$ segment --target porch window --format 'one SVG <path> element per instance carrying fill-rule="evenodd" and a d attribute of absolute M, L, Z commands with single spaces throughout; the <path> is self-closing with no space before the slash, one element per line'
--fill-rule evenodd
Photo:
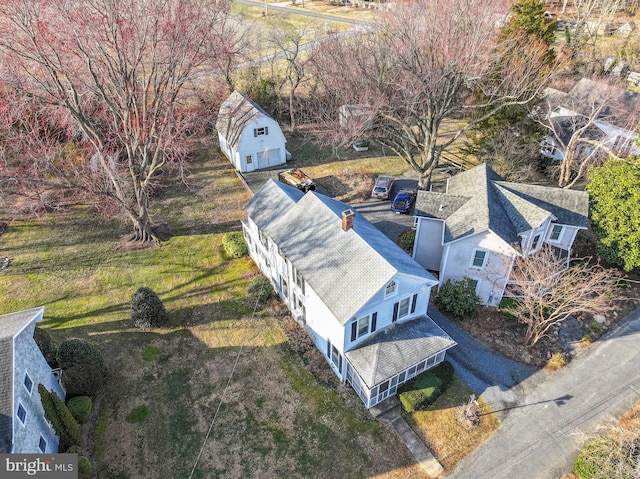
<path fill-rule="evenodd" d="M 550 236 L 550 240 L 555 241 L 559 240 L 563 231 L 563 226 L 561 225 L 557 225 L 557 224 L 553 226 Z"/>
<path fill-rule="evenodd" d="M 487 257 L 487 251 L 484 250 L 474 249 L 473 255 L 472 262 L 471 266 L 477 268 L 482 268 L 485 266 Z"/>

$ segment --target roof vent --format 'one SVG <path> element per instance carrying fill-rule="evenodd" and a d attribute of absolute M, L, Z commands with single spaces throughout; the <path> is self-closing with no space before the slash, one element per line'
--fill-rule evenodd
<path fill-rule="evenodd" d="M 355 215 L 354 211 L 350 209 L 349 210 L 343 211 L 342 214 L 342 230 L 347 231 L 353 227 L 353 223 Z"/>

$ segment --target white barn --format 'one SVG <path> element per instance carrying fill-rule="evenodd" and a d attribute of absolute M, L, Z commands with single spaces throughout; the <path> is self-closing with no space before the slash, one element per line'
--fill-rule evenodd
<path fill-rule="evenodd" d="M 346 204 L 312 191 L 306 193 L 270 179 L 245 206 L 248 217 L 243 223 L 243 230 L 252 258 L 270 281 L 297 321 L 307 332 L 340 380 L 349 383 L 368 408 L 395 394 L 399 385 L 444 360 L 446 350 L 457 344 L 426 315 L 431 289 L 438 283 L 436 279 L 363 217 Z"/>
<path fill-rule="evenodd" d="M 238 91 L 234 91 L 221 106 L 216 123 L 220 147 L 223 152 L 239 172 L 249 172 L 281 165 L 286 162 L 286 139 L 277 122 L 253 101 Z"/>

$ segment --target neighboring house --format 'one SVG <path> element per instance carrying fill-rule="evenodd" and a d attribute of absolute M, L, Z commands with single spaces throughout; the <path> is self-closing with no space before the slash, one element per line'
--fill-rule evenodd
<path fill-rule="evenodd" d="M 586 157 L 599 148 L 593 142 L 622 157 L 640 153 L 640 147 L 633 142 L 639 134 L 629 128 L 635 128 L 640 110 L 640 95 L 604 82 L 598 82 L 583 78 L 567 93 L 552 89 L 546 89 L 545 96 L 550 106 L 549 120 L 552 129 L 541 143 L 541 152 L 545 157 L 557 160 L 563 160 L 570 140 L 577 131 L 581 131 L 581 136 L 585 141 L 579 143 L 576 152 L 577 158 Z"/>
<path fill-rule="evenodd" d="M 65 394 L 56 377 L 44 357 L 34 339 L 35 324 L 43 318 L 44 307 L 0 316 L 0 367 L 3 371 L 0 375 L 0 453 L 43 453 L 58 452 L 59 439 L 45 417 L 38 390 L 38 384 L 42 384 L 49 390 L 53 390 L 64 400 Z"/>
<path fill-rule="evenodd" d="M 449 178 L 446 193 L 419 191 L 414 213 L 416 232 L 413 254 L 414 259 L 428 270 L 439 271 L 439 282 L 469 278 L 474 282 L 477 293 L 484 305 L 497 306 L 507 288 L 515 257 L 536 252 L 545 242 L 555 247 L 557 253 L 568 259 L 577 231 L 588 227 L 588 196 L 586 192 L 503 181 L 488 165 L 484 164 Z"/>
<path fill-rule="evenodd" d="M 216 123 L 220 147 L 223 152 L 239 172 L 247 172 L 276 166 L 284 164 L 287 158 L 286 145 L 286 140 L 277 122 L 253 101 L 238 91 L 234 91 L 221 106 Z"/>
<path fill-rule="evenodd" d="M 395 394 L 399 385 L 444 360 L 446 351 L 456 343 L 426 315 L 432 286 L 437 285 L 437 280 L 369 222 L 346 204 L 312 191 L 306 193 L 270 179 L 245 206 L 248 217 L 243 223 L 244 234 L 252 257 L 264 274 L 268 277 L 296 320 L 302 325 L 341 381 L 349 382 L 368 408 Z"/>

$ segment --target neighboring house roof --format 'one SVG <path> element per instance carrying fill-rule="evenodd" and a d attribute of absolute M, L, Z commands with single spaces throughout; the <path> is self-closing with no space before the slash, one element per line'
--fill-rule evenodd
<path fill-rule="evenodd" d="M 588 196 L 586 192 L 549 187 L 506 182 L 487 165 L 483 164 L 449 178 L 447 193 L 437 193 L 419 190 L 414 215 L 445 220 L 445 243 L 467 236 L 485 231 L 491 231 L 510 245 L 520 242 L 519 233 L 538 227 L 552 214 L 559 223 L 586 228 L 588 223 Z"/>
<path fill-rule="evenodd" d="M 13 341 L 16 335 L 32 322 L 43 311 L 43 307 L 23 311 L 0 316 L 0 452 L 5 453 L 10 452 L 12 440 L 13 394 Z"/>
<path fill-rule="evenodd" d="M 397 373 L 408 368 L 424 359 L 446 349 L 453 347 L 456 343 L 438 326 L 426 315 L 412 320 L 398 323 L 377 332 L 365 340 L 358 348 L 344 353 L 348 360 L 368 386 L 372 388 Z"/>
<path fill-rule="evenodd" d="M 216 128 L 221 135 L 226 139 L 227 143 L 235 149 L 238 147 L 243 130 L 247 124 L 257 116 L 262 115 L 272 119 L 262 108 L 249 98 L 236 90 L 223 102 L 220 108 L 216 123 Z"/>
<path fill-rule="evenodd" d="M 568 145 L 575 132 L 583 127 L 587 126 L 583 133 L 580 136 L 580 138 L 595 140 L 603 140 L 607 135 L 596 125 L 592 123 L 588 126 L 589 119 L 581 115 L 579 116 L 555 116 L 550 119 L 555 134 L 563 147 Z"/>
<path fill-rule="evenodd" d="M 560 99 L 559 105 L 563 106 L 587 117 L 591 116 L 596 108 L 602 106 L 597 118 L 613 125 L 624 127 L 628 124 L 630 117 L 637 115 L 640 108 L 640 95 L 623 88 L 617 87 L 608 83 L 583 78 L 567 93 L 565 97 Z"/>
<path fill-rule="evenodd" d="M 437 280 L 354 209 L 355 215 L 352 228 L 346 231 L 342 229 L 342 212 L 351 209 L 349 205 L 315 192 L 302 195 L 294 188 L 269 180 L 244 207 L 248 215 L 264 233 L 272 239 L 340 322 L 345 324 L 377 293 L 398 273 L 414 276 L 435 284 Z"/>

